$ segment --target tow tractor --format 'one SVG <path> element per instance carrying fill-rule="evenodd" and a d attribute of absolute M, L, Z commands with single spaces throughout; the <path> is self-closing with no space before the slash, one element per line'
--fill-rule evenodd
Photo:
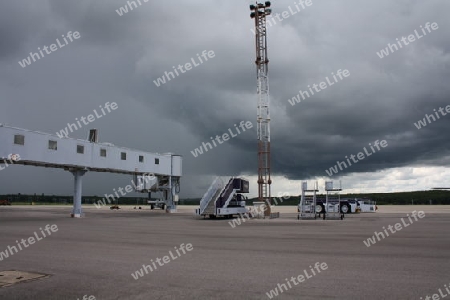
<path fill-rule="evenodd" d="M 344 198 L 340 200 L 340 211 L 344 214 L 362 212 L 376 212 L 377 209 L 376 202 L 369 199 L 362 199 L 356 198 L 350 199 Z M 316 198 L 316 204 L 315 211 L 318 213 L 323 213 L 325 210 L 325 204 L 326 200 L 321 198 Z"/>

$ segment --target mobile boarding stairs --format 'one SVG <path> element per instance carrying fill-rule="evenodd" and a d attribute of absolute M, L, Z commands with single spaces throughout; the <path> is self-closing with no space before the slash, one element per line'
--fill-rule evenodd
<path fill-rule="evenodd" d="M 241 178 L 232 177 L 230 178 L 225 178 L 217 177 L 202 198 L 200 202 L 200 207 L 195 210 L 195 214 L 199 216 L 214 218 L 221 216 L 227 218 L 231 218 L 235 215 L 244 214 L 247 212 L 245 199 L 247 198 L 241 194 L 249 192 L 249 181 Z"/>

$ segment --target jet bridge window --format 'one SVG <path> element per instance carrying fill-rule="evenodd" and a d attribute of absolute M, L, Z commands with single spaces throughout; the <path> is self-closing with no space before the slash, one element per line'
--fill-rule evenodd
<path fill-rule="evenodd" d="M 107 154 L 106 149 L 100 149 L 100 156 L 102 157 L 106 157 L 107 155 L 106 156 L 106 152 Z"/>
<path fill-rule="evenodd" d="M 139 162 L 142 163 L 144 162 L 144 156 L 141 156 L 140 154 L 139 158 Z"/>
<path fill-rule="evenodd" d="M 24 145 L 24 135 L 14 135 L 14 144 L 19 145 Z"/>
<path fill-rule="evenodd" d="M 155 164 L 158 165 L 159 165 L 159 158 L 155 158 Z"/>
<path fill-rule="evenodd" d="M 48 149 L 53 150 L 57 150 L 57 141 L 49 140 L 48 143 Z"/>
<path fill-rule="evenodd" d="M 84 146 L 82 145 L 77 145 L 77 153 L 80 154 L 84 154 Z"/>
<path fill-rule="evenodd" d="M 121 152 L 121 160 L 126 160 L 126 152 Z"/>

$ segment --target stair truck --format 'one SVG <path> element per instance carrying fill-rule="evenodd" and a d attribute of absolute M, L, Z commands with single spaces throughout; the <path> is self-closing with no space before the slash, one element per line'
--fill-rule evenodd
<path fill-rule="evenodd" d="M 233 177 L 225 179 L 218 177 L 214 181 L 201 199 L 199 208 L 195 210 L 195 215 L 204 217 L 208 216 L 212 219 L 219 217 L 231 218 L 235 215 L 243 214 L 247 213 L 246 204 L 247 197 L 242 194 L 249 193 L 249 181 L 242 178 Z"/>

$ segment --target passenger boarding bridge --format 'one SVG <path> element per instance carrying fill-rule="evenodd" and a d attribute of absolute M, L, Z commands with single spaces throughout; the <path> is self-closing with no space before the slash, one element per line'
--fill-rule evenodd
<path fill-rule="evenodd" d="M 162 200 L 166 202 L 167 212 L 175 212 L 178 198 L 182 173 L 182 157 L 171 153 L 161 154 L 145 152 L 117 146 L 109 143 L 98 143 L 97 130 L 91 130 L 88 140 L 60 137 L 51 134 L 11 127 L 0 124 L 0 163 L 29 165 L 50 168 L 60 168 L 71 172 L 74 176 L 74 199 L 72 217 L 82 217 L 81 199 L 82 193 L 82 177 L 87 171 L 116 173 L 134 175 L 135 191 L 140 192 L 161 192 Z"/>

